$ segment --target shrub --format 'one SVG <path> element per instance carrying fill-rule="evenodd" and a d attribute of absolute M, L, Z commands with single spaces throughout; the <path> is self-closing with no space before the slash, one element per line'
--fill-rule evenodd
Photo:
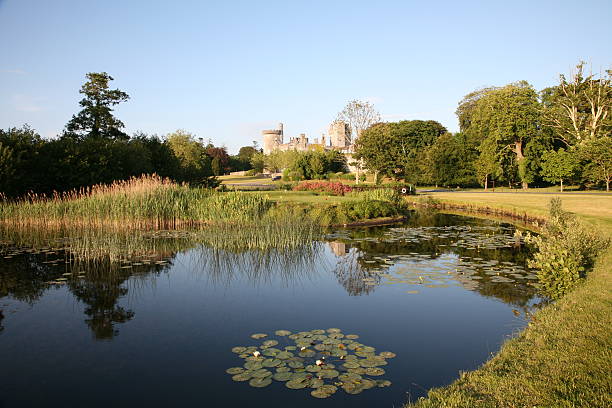
<path fill-rule="evenodd" d="M 573 289 L 593 266 L 596 257 L 609 243 L 608 239 L 602 238 L 602 234 L 590 226 L 585 225 L 572 214 L 561 210 L 561 199 L 553 198 L 550 204 L 550 217 L 541 235 L 535 237 L 528 234 L 526 241 L 535 245 L 538 251 L 529 262 L 529 266 L 538 269 L 538 277 L 542 293 L 552 299 L 558 299 Z"/>
<path fill-rule="evenodd" d="M 300 183 L 293 188 L 294 191 L 314 191 L 328 193 L 334 195 L 339 195 L 341 196 L 352 191 L 351 187 L 340 182 L 318 181 L 313 182 L 304 182 Z"/>
<path fill-rule="evenodd" d="M 251 169 L 245 172 L 245 176 L 254 176 L 258 173 L 257 172 L 255 169 Z"/>

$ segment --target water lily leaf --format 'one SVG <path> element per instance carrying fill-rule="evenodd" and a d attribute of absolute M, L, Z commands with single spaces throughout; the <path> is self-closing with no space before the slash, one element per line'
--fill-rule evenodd
<path fill-rule="evenodd" d="M 272 372 L 268 370 L 262 368 L 257 370 L 252 373 L 252 377 L 257 378 L 263 378 L 268 377 L 272 375 Z"/>
<path fill-rule="evenodd" d="M 369 367 L 371 368 L 367 368 L 365 371 L 366 374 L 372 376 L 379 376 L 385 374 L 385 370 L 379 367 Z"/>
<path fill-rule="evenodd" d="M 323 389 L 321 389 L 320 387 L 310 392 L 313 397 L 324 399 L 322 398 L 327 398 L 331 396 L 332 394 L 325 391 L 327 390 Z"/>
<path fill-rule="evenodd" d="M 286 346 L 285 349 L 287 351 L 293 351 L 297 350 L 297 347 L 295 346 Z"/>
<path fill-rule="evenodd" d="M 272 347 L 278 345 L 278 341 L 274 340 L 267 340 L 262 343 L 263 348 L 264 347 Z"/>
<path fill-rule="evenodd" d="M 226 370 L 226 373 L 233 375 L 239 374 L 244 372 L 245 370 L 244 368 L 240 367 L 233 367 Z"/>
<path fill-rule="evenodd" d="M 244 365 L 245 368 L 249 370 L 257 370 L 262 368 L 263 366 L 261 361 L 247 361 Z"/>
<path fill-rule="evenodd" d="M 276 332 L 275 330 L 275 335 L 280 336 L 282 337 L 287 336 L 291 334 L 291 332 L 287 330 L 277 330 Z"/>
<path fill-rule="evenodd" d="M 301 357 L 310 358 L 315 356 L 316 354 L 316 352 L 312 350 L 306 349 L 301 351 L 297 354 Z"/>
<path fill-rule="evenodd" d="M 277 354 L 276 353 L 276 358 L 283 360 L 289 359 L 290 358 L 294 356 L 293 353 L 285 351 L 282 351 Z"/>
<path fill-rule="evenodd" d="M 276 372 L 272 377 L 274 380 L 282 382 L 287 381 L 291 378 L 292 373 L 288 372 Z"/>
<path fill-rule="evenodd" d="M 304 366 L 304 364 L 302 362 L 293 360 L 287 363 L 289 367 L 296 369 L 299 368 L 303 368 Z"/>
<path fill-rule="evenodd" d="M 276 368 L 276 372 L 278 373 L 283 372 L 291 372 L 291 369 L 288 367 L 284 366 L 280 366 Z"/>
<path fill-rule="evenodd" d="M 329 333 L 331 334 L 334 333 L 341 333 L 341 330 L 337 328 L 330 328 L 326 330 L 328 334 Z"/>
<path fill-rule="evenodd" d="M 320 367 L 316 365 L 307 365 L 304 370 L 315 373 L 321 371 L 321 367 Z"/>
<path fill-rule="evenodd" d="M 359 336 L 354 334 L 349 334 L 345 336 L 347 339 L 354 340 L 359 338 Z"/>
<path fill-rule="evenodd" d="M 380 353 L 380 356 L 384 358 L 392 358 L 396 357 L 396 354 L 392 352 L 386 351 Z"/>
<path fill-rule="evenodd" d="M 239 354 L 243 353 L 248 349 L 245 347 L 237 346 L 239 347 L 233 347 L 231 351 L 237 354 Z"/>
<path fill-rule="evenodd" d="M 260 388 L 265 387 L 271 384 L 272 381 L 270 377 L 267 377 L 263 378 L 254 378 L 249 381 L 249 385 L 253 387 Z"/>
<path fill-rule="evenodd" d="M 332 369 L 324 369 L 317 373 L 320 378 L 325 378 L 329 379 L 337 377 L 340 373 L 336 370 Z"/>
<path fill-rule="evenodd" d="M 352 369 L 360 367 L 360 363 L 351 361 L 347 361 L 347 362 L 343 364 L 344 367 L 348 369 Z"/>
<path fill-rule="evenodd" d="M 308 385 L 305 383 L 307 382 L 290 380 L 285 383 L 286 387 L 292 389 L 302 389 L 306 387 Z"/>
<path fill-rule="evenodd" d="M 281 364 L 281 360 L 277 359 L 267 359 L 262 362 L 262 366 L 265 367 L 269 367 L 267 368 L 279 366 Z"/>
<path fill-rule="evenodd" d="M 317 330 L 312 330 L 311 333 L 317 335 L 321 335 L 325 334 L 325 330 L 319 329 L 315 329 Z"/>
<path fill-rule="evenodd" d="M 386 387 L 390 386 L 392 384 L 391 381 L 387 380 L 377 380 L 376 383 L 379 388 Z"/>
<path fill-rule="evenodd" d="M 256 334 L 252 334 L 250 337 L 254 339 L 260 339 L 268 336 L 266 335 L 268 334 L 260 333 L 254 333 Z"/>
<path fill-rule="evenodd" d="M 252 375 L 248 372 L 245 372 L 231 376 L 233 381 L 242 382 L 250 380 L 252 377 Z"/>

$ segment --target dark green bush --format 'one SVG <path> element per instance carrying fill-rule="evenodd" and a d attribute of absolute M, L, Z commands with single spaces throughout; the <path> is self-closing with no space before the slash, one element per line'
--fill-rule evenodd
<path fill-rule="evenodd" d="M 552 299 L 558 299 L 573 289 L 592 268 L 598 254 L 609 245 L 609 240 L 603 237 L 602 233 L 578 220 L 573 214 L 563 211 L 561 207 L 561 199 L 553 198 L 550 204 L 550 217 L 540 236 L 527 235 L 526 241 L 535 245 L 538 251 L 529 262 L 529 266 L 538 269 L 538 277 L 542 293 Z"/>

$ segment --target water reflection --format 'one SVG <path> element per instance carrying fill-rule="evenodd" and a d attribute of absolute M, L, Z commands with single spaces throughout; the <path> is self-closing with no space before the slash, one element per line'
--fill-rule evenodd
<path fill-rule="evenodd" d="M 239 279 L 256 286 L 278 281 L 284 286 L 294 285 L 319 273 L 332 273 L 349 296 L 367 296 L 382 286 L 393 285 L 412 295 L 427 289 L 459 286 L 528 311 L 536 297 L 537 289 L 533 273 L 524 267 L 529 253 L 511 226 L 493 222 L 435 213 L 416 213 L 405 225 L 392 227 L 376 227 L 338 230 L 327 235 L 324 242 L 312 242 L 290 250 L 242 251 L 214 248 L 201 243 L 191 231 L 139 232 L 119 229 L 110 231 L 73 229 L 8 231 L 0 228 L 0 298 L 9 297 L 30 304 L 36 303 L 47 291 L 65 289 L 84 305 L 85 322 L 97 340 L 110 340 L 119 333 L 118 326 L 135 318 L 134 310 L 119 304 L 130 292 L 130 282 L 153 282 L 160 274 L 169 273 L 178 254 L 188 253 L 194 264 L 188 266 L 194 275 L 203 276 L 214 286 L 230 286 Z M 0 331 L 3 316 L 0 312 Z"/>

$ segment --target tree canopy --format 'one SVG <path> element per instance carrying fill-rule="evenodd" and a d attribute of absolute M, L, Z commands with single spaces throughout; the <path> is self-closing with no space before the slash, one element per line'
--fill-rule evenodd
<path fill-rule="evenodd" d="M 112 107 L 129 99 L 128 94 L 118 89 L 109 90 L 109 82 L 113 80 L 111 76 L 105 72 L 99 73 L 90 73 L 86 74 L 87 80 L 81 88 L 79 92 L 85 96 L 78 104 L 83 108 L 80 112 L 73 116 L 66 126 L 67 132 L 79 136 L 103 137 L 113 139 L 127 139 L 128 137 L 122 130 L 124 126 L 123 122 L 113 116 L 113 111 Z"/>

